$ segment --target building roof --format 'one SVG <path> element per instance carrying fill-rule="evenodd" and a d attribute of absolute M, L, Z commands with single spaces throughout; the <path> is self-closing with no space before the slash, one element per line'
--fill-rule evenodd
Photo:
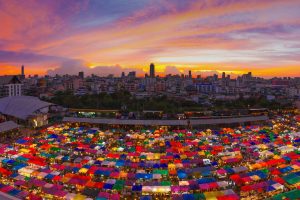
<path fill-rule="evenodd" d="M 18 77 L 19 76 L 13 75 L 8 75 L 6 76 L 0 76 L 0 85 L 13 84 L 20 84 L 21 82 Z"/>
<path fill-rule="evenodd" d="M 30 115 L 34 115 L 37 111 L 43 108 L 48 107 L 54 104 L 43 101 L 36 97 L 28 96 L 14 96 L 10 97 L 5 97 L 0 99 L 0 113 L 4 114 L 5 115 L 13 116 L 20 119 L 26 120 Z"/>
<path fill-rule="evenodd" d="M 3 132 L 9 131 L 20 127 L 19 125 L 12 121 L 5 121 L 7 122 L 0 123 L 0 133 Z"/>

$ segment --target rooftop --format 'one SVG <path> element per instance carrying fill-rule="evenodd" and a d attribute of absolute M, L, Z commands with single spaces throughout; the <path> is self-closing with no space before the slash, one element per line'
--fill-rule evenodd
<path fill-rule="evenodd" d="M 13 96 L 11 97 L 5 97 L 0 99 L 0 113 L 7 115 L 16 117 L 17 118 L 25 120 L 26 119 L 31 115 L 35 114 L 36 112 L 37 111 L 43 108 L 53 105 L 52 103 L 44 102 L 46 101 L 41 101 L 39 98 L 30 96 Z"/>
<path fill-rule="evenodd" d="M 6 122 L 0 123 L 0 133 L 3 132 L 4 132 L 15 129 L 20 127 L 19 125 L 12 121 L 8 121 Z"/>
<path fill-rule="evenodd" d="M 5 85 L 11 83 L 21 83 L 18 77 L 19 76 L 11 75 L 9 76 L 0 76 L 0 85 Z"/>

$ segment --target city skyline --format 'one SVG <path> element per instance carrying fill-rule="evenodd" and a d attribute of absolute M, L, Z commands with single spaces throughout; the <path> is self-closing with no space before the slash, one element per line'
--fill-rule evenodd
<path fill-rule="evenodd" d="M 239 75 L 252 71 L 255 76 L 272 77 L 293 77 L 300 76 L 300 26 L 299 15 L 300 2 L 292 0 L 284 1 L 187 1 L 170 1 L 158 0 L 150 1 L 144 0 L 134 1 L 62 1 L 58 2 L 48 1 L 0 1 L 0 16 L 3 28 L 0 32 L 0 75 L 19 74 L 21 65 L 26 65 L 26 74 L 76 74 L 80 71 L 102 75 L 109 73 L 119 76 L 123 72 L 136 71 L 139 77 L 149 72 L 149 66 L 151 62 L 155 63 L 156 74 L 161 76 L 167 74 L 188 74 L 189 70 L 195 75 L 209 75 L 223 72 Z"/>

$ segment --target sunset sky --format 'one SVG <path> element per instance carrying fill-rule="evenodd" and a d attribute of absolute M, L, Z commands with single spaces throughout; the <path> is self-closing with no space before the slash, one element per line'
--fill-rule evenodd
<path fill-rule="evenodd" d="M 186 73 L 189 69 L 195 74 L 207 74 L 225 71 L 229 73 L 240 74 L 252 71 L 255 76 L 300 76 L 300 0 L 158 0 L 29 0 L 0 0 L 0 75 L 9 74 L 20 74 L 20 65 L 25 64 L 27 74 L 75 74 L 83 70 L 88 74 L 93 73 L 101 75 L 113 74 L 120 75 L 122 71 L 128 72 L 134 70 L 140 75 L 148 72 L 150 62 L 154 62 L 159 74 L 178 73 Z"/>

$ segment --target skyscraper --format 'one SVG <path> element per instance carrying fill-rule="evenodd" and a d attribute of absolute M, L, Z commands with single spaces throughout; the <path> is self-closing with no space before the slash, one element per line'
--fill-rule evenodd
<path fill-rule="evenodd" d="M 189 78 L 192 78 L 192 73 L 190 69 L 189 71 L 189 76 L 188 74 Z"/>
<path fill-rule="evenodd" d="M 25 69 L 23 64 L 21 67 L 21 78 L 24 79 L 25 79 Z"/>
<path fill-rule="evenodd" d="M 150 77 L 153 78 L 155 77 L 155 66 L 152 62 L 150 65 Z"/>
<path fill-rule="evenodd" d="M 80 77 L 78 78 L 84 79 L 84 72 L 82 71 L 83 72 L 79 72 L 78 76 Z"/>
<path fill-rule="evenodd" d="M 222 79 L 225 79 L 226 77 L 226 76 L 225 72 L 222 72 Z"/>

